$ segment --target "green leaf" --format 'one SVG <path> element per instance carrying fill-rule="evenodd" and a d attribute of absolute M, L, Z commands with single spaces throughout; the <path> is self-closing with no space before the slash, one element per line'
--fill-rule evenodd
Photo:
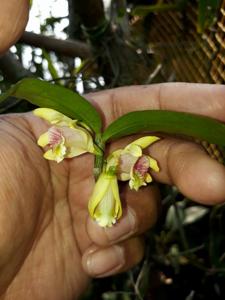
<path fill-rule="evenodd" d="M 176 0 L 178 1 L 174 1 L 174 3 L 162 3 L 159 1 L 160 3 L 149 5 L 139 5 L 135 7 L 131 10 L 131 15 L 137 15 L 143 17 L 147 16 L 150 13 L 161 13 L 176 10 L 183 10 L 186 6 L 188 1 L 186 0 Z"/>
<path fill-rule="evenodd" d="M 25 99 L 30 102 L 40 107 L 52 108 L 74 119 L 82 120 L 85 123 L 97 133 L 101 132 L 101 120 L 100 116 L 93 106 L 84 98 L 78 94 L 70 90 L 60 86 L 52 84 L 42 80 L 30 78 L 27 78 L 20 81 L 9 89 L 6 93 L 0 96 L 0 103 L 10 96 Z"/>
<path fill-rule="evenodd" d="M 163 4 L 159 3 L 161 4 L 151 5 L 142 5 L 134 7 L 134 8 L 131 12 L 131 14 L 135 16 L 135 15 L 144 17 L 150 13 L 154 13 L 165 12 L 173 10 L 177 10 L 178 8 L 176 4 Z"/>
<path fill-rule="evenodd" d="M 206 29 L 213 25 L 217 18 L 219 6 L 220 6 L 221 0 L 199 0 L 198 3 L 198 18 L 197 29 L 199 33 L 203 33 L 205 29 Z"/>
<path fill-rule="evenodd" d="M 119 138 L 124 136 L 146 131 L 151 132 L 159 132 L 164 133 L 185 135 L 191 137 L 198 139 L 207 141 L 210 143 L 216 144 L 220 146 L 225 146 L 225 125 L 213 119 L 206 117 L 192 114 L 188 113 L 167 111 L 152 110 L 146 111 L 131 112 L 121 117 L 114 122 L 109 125 L 103 134 L 103 142 L 112 139 Z"/>

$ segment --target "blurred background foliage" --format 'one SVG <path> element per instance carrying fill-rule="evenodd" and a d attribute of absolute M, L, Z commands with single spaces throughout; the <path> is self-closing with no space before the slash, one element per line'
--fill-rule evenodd
<path fill-rule="evenodd" d="M 33 0 L 27 30 L 16 45 L 11 48 L 9 52 L 0 57 L 0 91 L 4 92 L 10 85 L 25 77 L 38 77 L 81 93 L 86 93 L 120 86 L 136 84 L 147 84 L 174 81 L 225 83 L 225 56 L 224 52 L 225 20 L 225 1 L 213 0 L 176 0 L 172 1 L 154 0 L 49 0 L 44 2 L 40 0 Z M 113 277 L 93 281 L 83 300 L 128 300 L 135 299 L 164 300 L 180 299 L 178 300 L 225 299 L 225 205 L 210 207 L 199 205 L 186 198 L 174 187 L 159 185 L 162 196 L 162 208 L 158 222 L 154 228 L 146 234 L 146 252 L 143 261 L 130 272 Z M 29 111 L 34 107 L 21 99 L 10 98 L 0 106 L 0 113 Z M 218 150 L 207 145 L 209 154 L 219 157 Z"/>

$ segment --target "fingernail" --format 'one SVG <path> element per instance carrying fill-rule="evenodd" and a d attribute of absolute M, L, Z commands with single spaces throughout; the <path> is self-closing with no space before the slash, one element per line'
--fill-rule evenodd
<path fill-rule="evenodd" d="M 107 249 L 100 250 L 90 254 L 89 253 L 86 259 L 86 264 L 88 271 L 89 274 L 95 277 L 101 277 L 111 275 L 118 270 L 125 264 L 125 260 L 123 248 L 119 246 L 115 245 Z"/>
<path fill-rule="evenodd" d="M 121 240 L 125 239 L 135 233 L 137 225 L 135 212 L 130 208 L 128 208 L 127 213 L 117 224 L 109 228 L 107 228 L 106 227 L 105 232 L 110 242 L 117 242 Z"/>

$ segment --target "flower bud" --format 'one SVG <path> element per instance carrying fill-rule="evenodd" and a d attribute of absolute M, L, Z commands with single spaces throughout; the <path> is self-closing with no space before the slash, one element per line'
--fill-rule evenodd
<path fill-rule="evenodd" d="M 89 201 L 88 207 L 91 217 L 97 221 L 100 226 L 105 227 L 111 227 L 120 218 L 122 214 L 122 210 L 117 180 L 116 175 L 104 173 L 102 173 L 99 177 L 96 183 L 91 197 Z"/>

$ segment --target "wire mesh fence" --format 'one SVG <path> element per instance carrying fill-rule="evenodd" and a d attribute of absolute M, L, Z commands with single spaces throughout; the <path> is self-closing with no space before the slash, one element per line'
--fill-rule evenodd
<path fill-rule="evenodd" d="M 150 46 L 157 55 L 159 55 L 159 60 L 164 63 L 161 71 L 165 80 L 207 83 L 219 83 L 223 84 L 225 81 L 225 1 L 222 1 L 218 14 L 216 23 L 211 28 L 206 30 L 203 34 L 199 34 L 196 29 L 197 25 L 197 16 L 198 12 L 197 7 L 197 2 L 190 1 L 190 2 L 184 12 L 176 11 L 169 11 L 157 14 L 154 15 L 149 33 Z"/>

